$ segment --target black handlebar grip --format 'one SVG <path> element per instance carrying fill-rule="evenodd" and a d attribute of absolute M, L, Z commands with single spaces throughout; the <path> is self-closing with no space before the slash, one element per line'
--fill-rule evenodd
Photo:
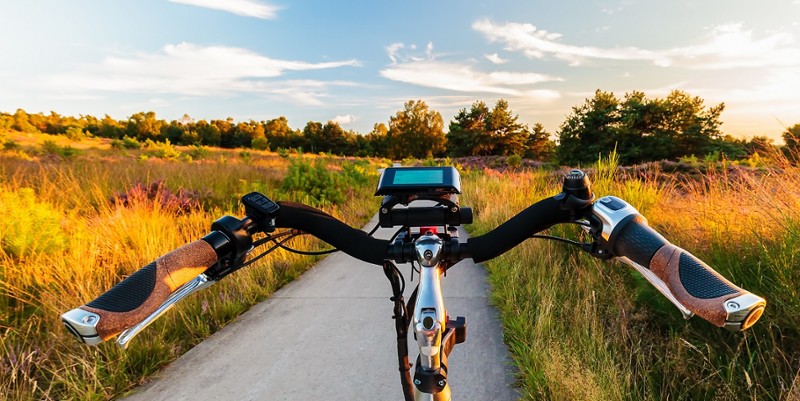
<path fill-rule="evenodd" d="M 672 244 L 650 227 L 641 215 L 632 215 L 617 226 L 608 240 L 615 255 L 627 257 L 638 264 L 651 270 L 657 277 L 663 281 L 678 301 L 690 311 L 717 326 L 737 330 L 745 330 L 757 321 L 763 312 L 766 304 L 765 300 L 735 285 L 692 254 L 681 248 Z"/>
<path fill-rule="evenodd" d="M 198 240 L 174 250 L 160 257 L 148 265 L 134 273 L 94 300 L 62 315 L 62 320 L 72 334 L 77 336 L 87 343 L 93 345 L 112 338 L 124 330 L 137 324 L 154 312 L 175 290 L 196 277 L 217 261 L 217 255 L 212 246 L 202 240 Z"/>

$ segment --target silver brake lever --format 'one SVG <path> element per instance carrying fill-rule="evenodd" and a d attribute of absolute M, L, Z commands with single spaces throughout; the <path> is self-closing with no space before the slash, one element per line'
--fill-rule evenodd
<path fill-rule="evenodd" d="M 695 314 L 692 312 L 676 299 L 665 283 L 650 270 L 642 266 L 626 257 L 617 257 L 618 260 L 634 268 L 669 300 L 679 309 L 685 319 L 688 320 Z"/>
<path fill-rule="evenodd" d="M 690 311 L 687 307 L 677 300 L 677 299 L 666 284 L 650 270 L 626 257 L 616 257 L 614 258 L 634 268 L 664 296 L 672 303 L 676 306 L 686 320 L 687 320 L 694 316 L 694 312 Z M 590 227 L 587 225 L 581 225 L 585 232 L 590 233 Z M 585 220 L 581 221 L 585 223 L 589 222 Z"/>
<path fill-rule="evenodd" d="M 127 329 L 120 334 L 116 342 L 122 349 L 126 349 L 132 339 L 154 321 L 174 306 L 178 302 L 187 296 L 197 291 L 208 287 L 217 282 L 215 280 L 211 280 L 204 274 L 202 273 L 195 278 L 180 287 L 171 294 L 168 299 L 146 318 L 139 323 Z"/>

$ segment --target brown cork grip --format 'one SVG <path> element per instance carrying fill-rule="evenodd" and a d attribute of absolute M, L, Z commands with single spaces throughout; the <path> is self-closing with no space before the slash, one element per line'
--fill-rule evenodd
<path fill-rule="evenodd" d="M 155 261 L 136 272 L 94 300 L 78 308 L 97 314 L 99 318 L 96 327 L 97 335 L 104 341 L 115 336 L 124 330 L 139 323 L 152 313 L 178 288 L 202 273 L 217 261 L 217 256 L 213 248 L 204 240 L 198 240 L 174 250 L 160 257 Z"/>
<path fill-rule="evenodd" d="M 672 244 L 666 244 L 653 255 L 649 268 L 667 285 L 678 301 L 697 315 L 717 326 L 723 327 L 729 317 L 724 305 L 729 300 L 749 293 L 736 286 L 703 262 L 688 252 Z"/>

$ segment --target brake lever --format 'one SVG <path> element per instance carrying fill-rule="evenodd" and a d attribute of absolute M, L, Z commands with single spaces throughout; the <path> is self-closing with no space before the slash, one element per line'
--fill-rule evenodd
<path fill-rule="evenodd" d="M 173 307 L 177 303 L 189 295 L 197 291 L 209 287 L 218 281 L 210 279 L 206 274 L 202 273 L 177 289 L 151 314 L 139 323 L 127 329 L 120 334 L 116 342 L 123 349 L 127 349 L 130 341 L 137 335 L 154 321 Z"/>
<path fill-rule="evenodd" d="M 671 302 L 676 306 L 683 316 L 686 321 L 695 315 L 689 310 L 686 306 L 679 302 L 663 281 L 659 278 L 650 270 L 633 261 L 626 257 L 617 257 L 616 259 L 634 268 L 648 281 Z"/>
<path fill-rule="evenodd" d="M 591 216 L 594 217 L 583 221 L 589 223 L 581 226 L 587 234 L 594 239 L 591 243 L 584 246 L 584 249 L 594 257 L 605 260 L 614 259 L 619 261 L 635 269 L 654 287 L 678 309 L 686 320 L 694 316 L 694 312 L 690 311 L 686 306 L 679 301 L 664 282 L 649 269 L 624 256 L 616 258 L 610 250 L 603 234 L 604 228 L 603 220 L 610 221 L 608 218 L 603 219 L 596 216 Z M 598 211 L 593 207 L 593 213 L 597 213 Z M 603 213 L 602 209 L 598 212 Z"/>

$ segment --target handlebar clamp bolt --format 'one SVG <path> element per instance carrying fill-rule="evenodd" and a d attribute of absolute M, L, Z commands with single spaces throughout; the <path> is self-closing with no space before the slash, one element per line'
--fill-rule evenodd
<path fill-rule="evenodd" d="M 381 208 L 381 210 L 380 210 L 382 214 L 388 214 L 389 210 L 386 208 Z"/>
<path fill-rule="evenodd" d="M 82 320 L 83 323 L 88 324 L 93 324 L 97 319 L 97 317 L 92 315 L 86 315 Z"/>
<path fill-rule="evenodd" d="M 738 303 L 734 302 L 729 302 L 728 301 L 727 306 L 730 310 L 737 310 L 741 307 L 740 306 Z"/>

